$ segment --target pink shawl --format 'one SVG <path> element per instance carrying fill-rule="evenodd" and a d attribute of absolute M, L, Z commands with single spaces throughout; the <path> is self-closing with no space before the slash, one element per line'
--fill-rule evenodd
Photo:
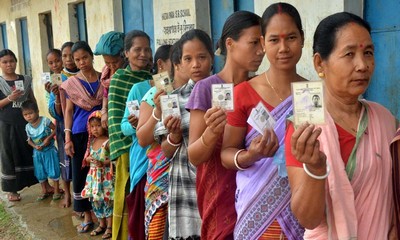
<path fill-rule="evenodd" d="M 89 111 L 94 107 L 102 104 L 103 94 L 103 87 L 100 83 L 96 91 L 94 96 L 91 96 L 90 94 L 82 84 L 79 79 L 75 76 L 71 76 L 65 81 L 61 85 L 61 95 L 60 93 L 62 108 L 64 112 L 66 104 L 66 94 L 68 95 L 68 99 L 72 101 L 76 105 L 84 110 Z"/>
<path fill-rule="evenodd" d="M 340 152 L 337 130 L 332 118 L 327 114 L 327 124 L 322 127 L 322 133 L 320 137 L 321 149 L 327 155 L 327 159 L 331 167 L 331 171 L 326 183 L 327 190 L 326 195 L 326 221 L 322 222 L 316 229 L 306 230 L 304 239 L 338 239 L 342 240 L 353 239 L 371 240 L 382 239 L 387 239 L 391 223 L 393 208 L 393 196 L 391 172 L 392 168 L 392 161 L 389 146 L 395 132 L 395 119 L 391 113 L 379 104 L 362 100 L 366 110 L 361 113 L 361 119 L 365 119 L 365 131 L 361 131 L 364 122 L 360 120 L 356 144 L 356 165 L 353 177 L 349 180 Z"/>

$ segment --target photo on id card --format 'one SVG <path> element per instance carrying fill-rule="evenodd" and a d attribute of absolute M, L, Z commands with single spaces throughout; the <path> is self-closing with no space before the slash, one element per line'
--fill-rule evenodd
<path fill-rule="evenodd" d="M 293 106 L 294 122 L 296 127 L 306 122 L 313 124 L 320 125 L 325 123 L 325 116 L 324 93 L 324 86 L 322 81 L 305 81 L 301 82 L 296 82 L 292 83 Z"/>
<path fill-rule="evenodd" d="M 126 104 L 130 115 L 135 115 L 138 119 L 139 115 L 139 111 L 140 107 L 139 102 L 138 100 L 134 100 L 130 101 L 126 101 L 128 102 Z"/>
<path fill-rule="evenodd" d="M 275 126 L 276 122 L 272 115 L 271 114 L 261 101 L 252 109 L 252 110 L 249 117 L 247 121 L 250 125 L 262 135 L 263 135 L 265 131 L 268 128 L 272 128 L 272 130 Z"/>
<path fill-rule="evenodd" d="M 160 100 L 162 113 L 162 120 L 163 122 L 165 118 L 172 115 L 172 116 L 177 117 L 181 117 L 179 106 L 179 99 L 177 94 L 171 94 L 169 95 L 164 95 L 160 96 Z"/>
<path fill-rule="evenodd" d="M 233 84 L 231 83 L 227 83 L 225 84 L 212 84 L 212 106 L 215 107 L 220 107 L 225 110 L 228 111 L 234 111 L 234 107 Z"/>
<path fill-rule="evenodd" d="M 152 76 L 154 81 L 157 91 L 163 90 L 167 93 L 171 93 L 173 90 L 172 80 L 169 76 L 168 72 L 162 72 Z"/>

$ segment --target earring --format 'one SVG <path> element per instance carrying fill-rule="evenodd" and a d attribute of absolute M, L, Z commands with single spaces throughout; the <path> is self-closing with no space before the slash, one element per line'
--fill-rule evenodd
<path fill-rule="evenodd" d="M 325 75 L 323 72 L 319 72 L 318 75 L 321 79 L 322 78 L 326 76 Z"/>
<path fill-rule="evenodd" d="M 263 50 L 264 54 L 266 51 L 264 47 Z"/>

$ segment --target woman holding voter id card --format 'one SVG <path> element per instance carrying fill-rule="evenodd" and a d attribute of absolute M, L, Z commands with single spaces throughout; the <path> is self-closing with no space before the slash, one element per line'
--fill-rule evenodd
<path fill-rule="evenodd" d="M 1 185 L 2 191 L 7 192 L 8 201 L 20 201 L 21 197 L 18 191 L 37 183 L 33 170 L 32 150 L 26 141 L 27 137 L 25 130 L 26 122 L 22 115 L 21 105 L 24 101 L 29 100 L 36 101 L 32 89 L 32 77 L 20 75 L 15 72 L 17 64 L 17 59 L 14 53 L 8 49 L 3 49 L 0 53 L 0 68 L 2 72 L 2 76 L 0 76 L 0 141 Z"/>
<path fill-rule="evenodd" d="M 236 204 L 237 220 L 234 232 L 234 239 L 302 239 L 304 231 L 290 211 L 290 192 L 283 153 L 283 142 L 286 124 L 286 116 L 292 112 L 291 82 L 306 80 L 296 73 L 296 66 L 301 56 L 304 38 L 300 16 L 298 12 L 292 5 L 285 3 L 277 3 L 269 6 L 263 14 L 261 43 L 264 51 L 270 63 L 269 69 L 262 74 L 239 84 L 234 89 L 234 112 L 228 112 L 221 155 L 222 163 L 226 168 L 238 170 L 236 178 Z"/>
<path fill-rule="evenodd" d="M 286 159 L 291 192 L 291 210 L 305 229 L 305 239 L 398 239 L 394 230 L 394 206 L 392 184 L 392 161 L 389 146 L 396 130 L 395 119 L 391 113 L 379 104 L 359 99 L 367 88 L 374 70 L 374 48 L 371 37 L 369 24 L 359 17 L 350 13 L 342 12 L 328 16 L 320 22 L 314 35 L 314 68 L 325 83 L 325 106 L 327 110 L 324 124 L 317 126 L 305 122 L 295 126 L 289 125 L 286 136 Z"/>

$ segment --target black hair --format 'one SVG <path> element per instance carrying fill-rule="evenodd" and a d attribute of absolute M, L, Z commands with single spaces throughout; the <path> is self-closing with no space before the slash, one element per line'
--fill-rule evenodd
<path fill-rule="evenodd" d="M 276 3 L 270 5 L 270 6 L 266 8 L 262 16 L 262 32 L 263 36 L 265 36 L 266 30 L 270 20 L 276 14 L 284 13 L 288 15 L 292 18 L 296 25 L 301 35 L 304 36 L 304 35 L 301 18 L 299 13 L 295 7 L 290 4 L 281 2 Z"/>
<path fill-rule="evenodd" d="M 15 60 L 16 63 L 17 61 L 17 60 L 16 56 L 13 51 L 12 51 L 9 49 L 4 49 L 0 51 L 0 58 L 1 58 L 5 56 L 12 56 Z"/>
<path fill-rule="evenodd" d="M 154 61 L 153 59 L 154 64 L 153 65 L 153 69 L 152 73 L 157 75 L 158 71 L 157 61 L 160 59 L 164 61 L 167 61 L 169 58 L 170 52 L 170 48 L 171 50 L 172 45 L 166 44 L 168 45 L 163 45 L 158 48 L 154 56 Z"/>
<path fill-rule="evenodd" d="M 138 37 L 145 37 L 148 41 L 150 46 L 150 38 L 147 33 L 144 32 L 139 30 L 133 30 L 129 32 L 125 35 L 124 44 L 124 50 L 127 51 L 131 48 L 133 44 L 133 40 Z"/>
<path fill-rule="evenodd" d="M 67 42 L 65 42 L 61 47 L 61 51 L 65 50 L 63 49 L 67 47 L 73 48 L 71 47 L 75 44 L 73 42 L 69 41 Z"/>
<path fill-rule="evenodd" d="M 223 27 L 222 31 L 221 36 L 217 44 L 217 48 L 221 49 L 221 55 L 226 55 L 226 47 L 225 43 L 227 38 L 231 38 L 236 41 L 241 37 L 242 31 L 248 28 L 255 26 L 261 26 L 261 18 L 257 14 L 247 11 L 237 11 L 230 15 L 226 20 Z"/>
<path fill-rule="evenodd" d="M 62 53 L 61 50 L 57 49 L 51 49 L 47 52 L 46 57 L 47 58 L 50 54 L 54 54 L 56 55 L 60 58 L 62 57 Z"/>
<path fill-rule="evenodd" d="M 190 41 L 196 39 L 203 43 L 203 44 L 209 53 L 212 58 L 214 58 L 214 54 L 212 46 L 211 38 L 210 37 L 205 31 L 198 29 L 193 29 L 188 31 L 183 34 L 178 42 L 177 48 L 179 59 L 183 58 L 182 57 L 183 51 L 183 45 L 188 41 Z"/>
<path fill-rule="evenodd" d="M 339 12 L 331 15 L 323 19 L 318 25 L 314 34 L 313 43 L 313 54 L 318 53 L 320 54 L 322 60 L 325 60 L 329 57 L 336 45 L 337 34 L 341 28 L 345 26 L 350 23 L 354 23 L 360 26 L 365 28 L 371 34 L 371 28 L 368 22 L 367 22 L 360 17 L 354 14 L 346 12 Z"/>
<path fill-rule="evenodd" d="M 320 99 L 320 96 L 316 94 L 312 96 L 312 99 L 316 98 Z"/>
<path fill-rule="evenodd" d="M 94 55 L 91 48 L 90 47 L 87 42 L 83 41 L 79 41 L 75 42 L 71 49 L 72 56 L 76 51 L 83 49 L 81 50 L 83 50 L 87 52 L 93 57 L 94 57 Z"/>
<path fill-rule="evenodd" d="M 171 70 L 170 72 L 171 76 L 170 76 L 173 80 L 175 73 L 175 67 L 178 63 L 179 65 L 181 61 L 179 50 L 179 44 L 180 46 L 179 40 L 176 42 L 171 46 L 169 60 L 170 58 L 171 64 Z"/>
<path fill-rule="evenodd" d="M 24 101 L 21 105 L 21 109 L 22 111 L 27 110 L 32 110 L 36 112 L 39 112 L 39 109 L 37 103 L 31 100 L 26 100 L 28 101 Z"/>

